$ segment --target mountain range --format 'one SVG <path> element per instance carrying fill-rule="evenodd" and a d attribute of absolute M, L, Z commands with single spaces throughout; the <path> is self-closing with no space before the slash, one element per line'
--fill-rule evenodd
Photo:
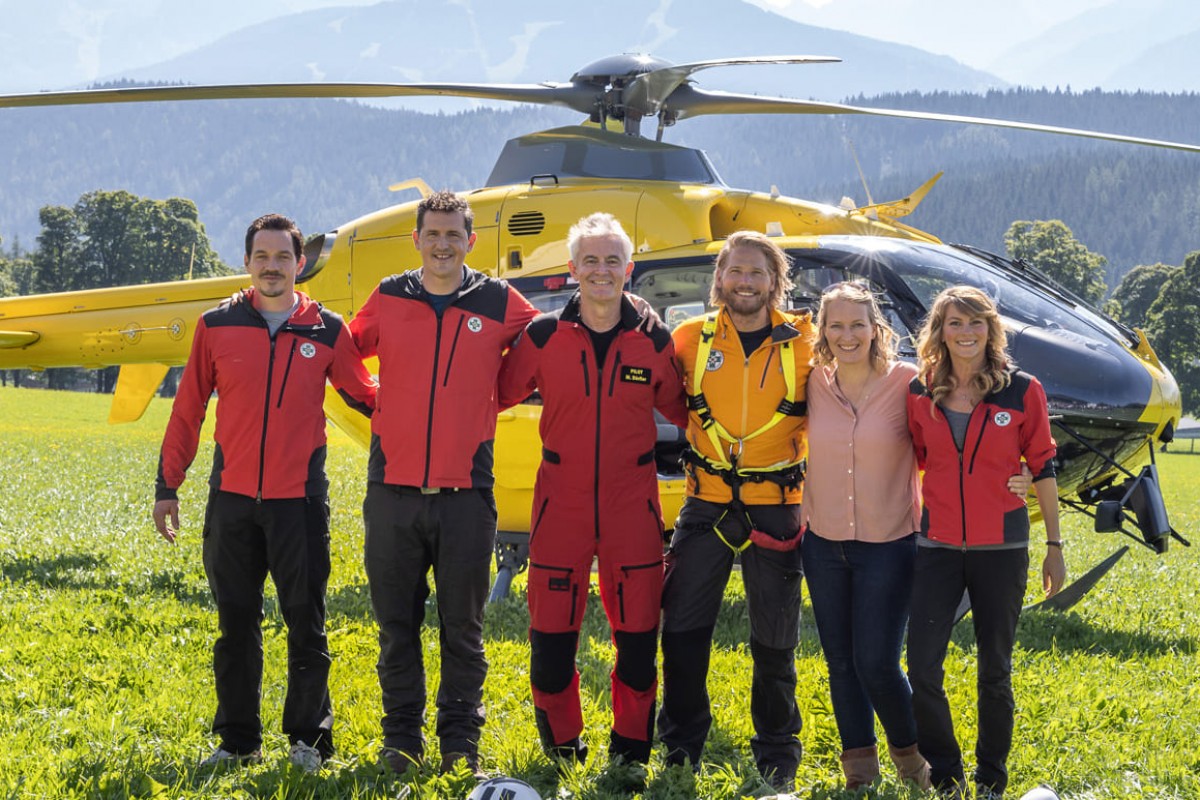
<path fill-rule="evenodd" d="M 891 91 L 953 90 L 1006 85 L 1170 91 L 1200 91 L 1200 6 L 1190 0 L 929 0 L 746 0 L 618 0 L 603 4 L 568 4 L 536 0 L 417 2 L 413 0 L 208 0 L 200 4 L 165 0 L 0 0 L 0 92 L 49 90 L 124 77 L 166 81 L 353 80 L 564 80 L 587 61 L 616 52 L 642 49 L 675 61 L 765 53 L 810 53 L 842 56 L 846 65 L 780 73 L 789 93 L 826 99 Z M 776 90 L 761 71 L 739 82 L 734 70 L 728 86 L 708 81 L 714 88 Z"/>

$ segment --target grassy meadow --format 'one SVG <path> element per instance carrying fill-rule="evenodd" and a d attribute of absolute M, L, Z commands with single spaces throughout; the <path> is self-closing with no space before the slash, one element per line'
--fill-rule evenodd
<path fill-rule="evenodd" d="M 201 564 L 199 535 L 211 449 L 209 432 L 181 497 L 184 531 L 176 547 L 159 540 L 149 519 L 158 446 L 170 403 L 156 399 L 142 421 L 120 427 L 105 424 L 108 397 L 0 388 L 0 704 L 0 797 L 283 798 L 466 797 L 474 783 L 465 771 L 441 777 L 429 766 L 408 782 L 376 767 L 381 708 L 375 670 L 377 647 L 361 560 L 361 504 L 366 455 L 337 432 L 330 436 L 334 564 L 329 593 L 329 626 L 338 755 L 319 775 L 303 775 L 287 765 L 287 742 L 280 732 L 286 633 L 269 589 L 265 627 L 264 762 L 242 770 L 207 776 L 194 766 L 214 746 L 209 730 L 214 704 L 209 656 L 216 622 Z M 1011 763 L 1013 798 L 1043 781 L 1068 798 L 1200 798 L 1200 548 L 1173 546 L 1164 557 L 1135 547 L 1085 601 L 1068 613 L 1027 615 L 1021 623 L 1016 654 L 1017 729 Z M 489 718 L 481 748 L 486 771 L 522 777 L 547 797 L 617 798 L 622 776 L 606 769 L 608 675 L 612 652 L 594 586 L 580 652 L 592 761 L 560 778 L 539 750 L 529 697 L 524 582 L 519 577 L 509 600 L 489 607 L 486 634 L 491 671 L 486 691 Z M 716 721 L 702 772 L 664 768 L 658 751 L 650 766 L 645 798 L 743 798 L 771 794 L 757 776 L 749 751 L 748 687 L 751 669 L 740 581 L 735 577 L 727 592 L 710 682 Z M 798 780 L 799 797 L 841 798 L 838 741 L 811 614 L 807 608 L 797 659 L 805 754 Z M 1173 523 L 1183 534 L 1200 540 L 1200 454 L 1164 454 L 1159 463 Z M 974 661 L 970 626 L 959 626 L 946 667 L 959 730 L 969 750 L 974 738 Z M 1085 517 L 1065 515 L 1068 567 L 1076 576 L 1127 541 L 1117 535 L 1092 533 Z M 437 632 L 432 598 L 424 637 L 431 692 L 437 680 Z M 869 792 L 873 798 L 917 797 L 894 782 L 887 764 L 883 781 Z M 1030 601 L 1041 582 L 1032 578 Z"/>

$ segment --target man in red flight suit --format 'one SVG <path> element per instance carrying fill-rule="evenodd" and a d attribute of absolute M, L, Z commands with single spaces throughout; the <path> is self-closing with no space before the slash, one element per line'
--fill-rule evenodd
<path fill-rule="evenodd" d="M 215 448 L 204 527 L 203 562 L 217 609 L 220 635 L 212 649 L 218 707 L 212 727 L 221 744 L 201 765 L 237 764 L 260 759 L 263 589 L 268 572 L 276 585 L 281 613 L 288 627 L 288 689 L 281 724 L 291 743 L 291 763 L 314 772 L 333 752 L 332 711 L 327 682 L 330 660 L 325 629 L 325 591 L 330 570 L 328 484 L 325 474 L 325 386 L 328 378 L 350 405 L 369 416 L 375 404 L 375 387 L 341 318 L 293 288 L 304 263 L 301 233 L 291 219 L 271 213 L 254 221 L 247 232 L 245 264 L 253 288 L 201 316 L 164 437 L 153 514 L 158 532 L 173 543 L 180 526 L 177 492 L 196 453 L 210 395 L 218 393 Z"/>
<path fill-rule="evenodd" d="M 617 654 L 611 677 L 613 716 L 609 757 L 645 763 L 650 754 L 656 691 L 656 650 L 663 576 L 663 538 L 654 453 L 656 437 L 655 407 L 680 427 L 687 423 L 683 387 L 669 333 L 659 326 L 644 332 L 645 319 L 621 288 L 632 271 L 632 243 L 612 214 L 596 213 L 583 219 L 568 232 L 569 272 L 580 288 L 562 310 L 534 318 L 506 358 L 500 377 L 500 405 L 511 405 L 538 388 L 543 401 L 540 428 L 544 451 L 536 482 L 530 537 L 528 596 L 531 620 L 531 680 L 537 726 L 544 747 L 552 756 L 583 761 L 586 757 L 575 656 L 594 557 L 598 557 L 601 598 L 611 626 Z"/>

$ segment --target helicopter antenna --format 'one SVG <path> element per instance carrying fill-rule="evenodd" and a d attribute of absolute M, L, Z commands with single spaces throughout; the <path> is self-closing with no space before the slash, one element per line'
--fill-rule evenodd
<path fill-rule="evenodd" d="M 853 159 L 861 181 L 867 200 L 867 206 L 874 206 L 875 204 L 872 197 L 865 174 L 862 168 L 852 141 L 849 137 L 843 137 L 846 143 Z"/>

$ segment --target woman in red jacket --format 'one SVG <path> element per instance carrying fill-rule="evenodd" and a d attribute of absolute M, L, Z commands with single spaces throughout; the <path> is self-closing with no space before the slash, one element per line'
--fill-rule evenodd
<path fill-rule="evenodd" d="M 1045 523 L 1047 549 L 1041 570 L 1047 597 L 1060 590 L 1065 577 L 1057 507 L 1057 490 L 1053 462 L 1057 447 L 1051 435 L 1045 392 L 1037 379 L 1016 369 L 1006 355 L 1006 336 L 993 301 L 979 289 L 957 285 L 938 294 L 918 339 L 919 374 L 910 385 L 908 420 L 919 465 L 924 470 L 922 515 L 911 607 L 907 655 L 919 749 L 931 766 L 933 784 L 947 798 L 966 794 L 963 762 L 943 684 L 943 665 L 958 606 L 965 590 L 970 598 L 977 644 L 978 732 L 974 778 L 977 798 L 1001 798 L 1008 782 L 1006 764 L 1012 738 L 1014 705 L 1011 683 L 1012 649 L 1027 582 L 1030 522 L 1024 499 L 1008 492 L 1007 479 L 1025 462 L 1034 475 L 1034 486 Z"/>

